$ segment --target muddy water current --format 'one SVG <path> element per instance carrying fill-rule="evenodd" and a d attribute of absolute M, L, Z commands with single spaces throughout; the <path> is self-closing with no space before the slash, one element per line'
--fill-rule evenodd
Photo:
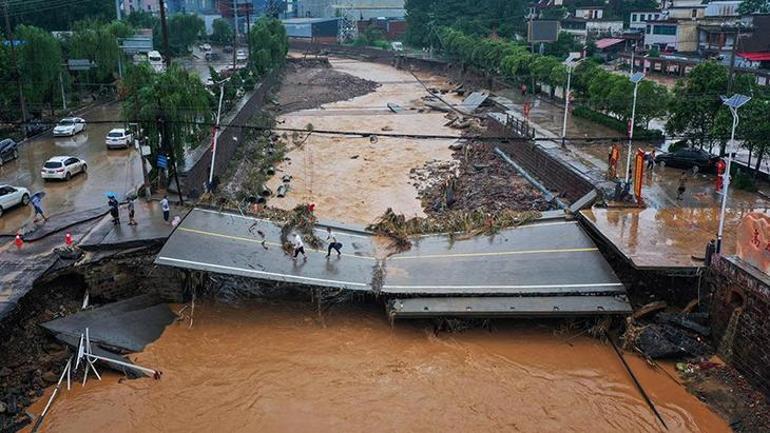
<path fill-rule="evenodd" d="M 271 432 L 595 432 L 664 432 L 635 389 L 610 347 L 592 339 L 555 332 L 555 327 L 532 322 L 498 322 L 492 331 L 481 329 L 436 336 L 425 322 L 398 322 L 392 327 L 379 307 L 337 306 L 320 318 L 311 304 L 254 302 L 232 306 L 210 302 L 196 307 L 194 327 L 179 323 L 169 326 L 160 339 L 134 358 L 138 363 L 164 370 L 162 379 L 121 380 L 116 374 L 107 374 L 101 382 L 92 380 L 83 388 L 78 384 L 56 401 L 41 431 L 61 433 L 132 432 L 152 433 Z M 627 353 L 630 364 L 654 400 L 672 432 L 729 432 L 725 423 L 667 375 L 646 365 L 643 361 Z M 30 410 L 39 414 L 47 395 Z"/>

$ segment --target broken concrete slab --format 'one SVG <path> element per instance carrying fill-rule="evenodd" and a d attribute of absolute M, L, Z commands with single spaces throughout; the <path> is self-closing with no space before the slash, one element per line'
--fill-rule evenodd
<path fill-rule="evenodd" d="M 175 316 L 168 307 L 156 297 L 148 295 L 141 295 L 127 300 L 121 301 L 90 310 L 83 311 L 70 316 L 43 323 L 42 327 L 55 334 L 79 338 L 88 327 L 92 343 L 96 343 L 104 348 L 111 349 L 121 352 L 138 352 L 143 350 L 145 346 L 159 338 L 166 326 L 173 322 Z"/>
<path fill-rule="evenodd" d="M 489 93 L 485 92 L 473 92 L 467 97 L 463 100 L 457 110 L 466 114 L 471 114 L 475 112 L 487 99 L 489 97 Z"/>

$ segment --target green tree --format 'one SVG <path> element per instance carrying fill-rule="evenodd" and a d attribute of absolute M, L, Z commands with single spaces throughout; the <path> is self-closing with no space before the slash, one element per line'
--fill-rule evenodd
<path fill-rule="evenodd" d="M 212 24 L 213 32 L 210 38 L 211 42 L 220 45 L 227 45 L 232 44 L 234 33 L 233 35 L 233 30 L 229 22 L 223 19 L 219 18 L 214 20 Z"/>
<path fill-rule="evenodd" d="M 64 44 L 69 59 L 87 59 L 95 64 L 95 68 L 85 73 L 88 83 L 112 83 L 118 70 L 118 63 L 123 55 L 117 39 L 131 36 L 135 31 L 126 23 L 119 21 L 108 23 L 92 20 L 77 22 L 73 27 L 74 31 L 71 36 L 65 39 Z"/>
<path fill-rule="evenodd" d="M 159 21 L 159 20 L 156 16 L 149 12 L 141 10 L 135 10 L 128 15 L 125 20 L 128 24 L 135 28 L 146 28 L 153 29 Z"/>
<path fill-rule="evenodd" d="M 743 0 L 739 6 L 738 11 L 741 14 L 745 14 L 770 13 L 770 0 Z"/>
<path fill-rule="evenodd" d="M 252 67 L 257 74 L 263 74 L 273 67 L 282 63 L 285 59 L 288 49 L 288 40 L 287 35 L 281 21 L 276 19 L 263 17 L 258 20 L 252 27 L 250 35 L 252 52 L 250 59 Z"/>
<path fill-rule="evenodd" d="M 46 106 L 53 112 L 53 108 L 56 101 L 60 102 L 59 81 L 59 75 L 62 71 L 62 54 L 60 44 L 49 32 L 37 27 L 21 25 L 16 28 L 14 37 L 24 42 L 17 51 L 17 58 L 24 88 L 24 92 L 30 113 L 39 115 Z"/>
<path fill-rule="evenodd" d="M 669 108 L 670 115 L 665 130 L 670 134 L 687 136 L 692 143 L 702 148 L 706 147 L 710 149 L 718 141 L 713 138 L 712 133 L 715 129 L 718 114 L 723 105 L 720 97 L 725 91 L 728 80 L 728 71 L 724 66 L 715 62 L 708 62 L 697 65 L 685 78 L 677 82 Z"/>
<path fill-rule="evenodd" d="M 566 58 L 570 52 L 580 51 L 582 47 L 577 41 L 574 35 L 563 31 L 559 33 L 556 41 L 546 45 L 545 54 L 561 58 Z"/>
<path fill-rule="evenodd" d="M 205 23 L 198 15 L 194 14 L 177 13 L 170 16 L 167 20 L 169 48 L 172 55 L 184 55 L 189 53 L 189 47 L 193 45 L 205 31 Z M 154 47 L 163 47 L 162 30 L 159 23 L 156 23 L 153 31 Z M 168 53 L 163 54 L 168 55 Z"/>
<path fill-rule="evenodd" d="M 129 68 L 121 85 L 120 94 L 124 96 L 122 107 L 122 114 L 125 119 L 138 122 L 154 154 L 169 151 L 161 148 L 160 136 L 163 132 L 158 120 L 163 117 L 166 127 L 166 143 L 175 153 L 177 160 L 181 159 L 186 151 L 196 146 L 210 130 L 210 126 L 213 117 L 214 97 L 206 90 L 197 74 L 186 71 L 174 63 L 163 73 L 155 73 L 149 65 L 143 63 Z"/>
<path fill-rule="evenodd" d="M 46 1 L 19 1 L 10 0 L 9 5 L 9 13 L 13 22 L 38 27 L 50 31 L 63 31 L 70 30 L 75 22 L 86 19 L 109 20 L 116 19 L 114 1 L 96 0 L 80 0 L 76 2 Z"/>

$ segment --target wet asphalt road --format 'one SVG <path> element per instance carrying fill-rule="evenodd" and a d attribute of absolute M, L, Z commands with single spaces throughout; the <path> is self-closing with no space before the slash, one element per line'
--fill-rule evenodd
<path fill-rule="evenodd" d="M 386 256 L 378 248 L 372 235 L 336 230 L 337 240 L 343 243 L 342 257 L 325 258 L 326 250 L 316 251 L 307 246 L 308 258 L 293 260 L 282 251 L 280 244 L 280 228 L 269 221 L 203 209 L 194 209 L 172 235 L 158 256 L 156 263 L 170 266 L 325 287 L 336 287 L 350 290 L 379 291 L 390 294 L 428 294 L 432 295 L 471 294 L 559 295 L 598 293 L 624 293 L 625 289 L 592 241 L 575 221 L 547 222 L 506 230 L 494 236 L 483 236 L 453 241 L 441 235 L 423 237 L 415 241 L 409 250 L 382 260 L 377 258 Z M 265 233 L 265 245 L 261 244 L 257 229 Z M 318 238 L 325 239 L 324 230 L 319 227 Z M 382 266 L 384 273 L 377 271 Z"/>
<path fill-rule="evenodd" d="M 0 183 L 29 188 L 30 192 L 45 191 L 46 195 L 43 201 L 44 210 L 49 215 L 92 208 L 106 204 L 106 192 L 114 192 L 121 198 L 128 192 L 142 182 L 142 175 L 139 154 L 132 148 L 128 150 L 106 150 L 105 139 L 108 130 L 123 126 L 118 123 L 89 123 L 86 130 L 73 137 L 53 137 L 51 132 L 25 142 L 21 145 L 19 158 L 0 167 Z M 40 176 L 40 169 L 45 161 L 52 157 L 61 155 L 74 156 L 86 160 L 89 173 L 76 175 L 69 181 L 54 181 L 44 182 Z M 0 219 L 0 233 L 13 233 L 32 218 L 32 209 L 28 206 L 9 209 Z M 78 115 L 88 122 L 107 122 L 120 119 L 120 107 L 118 103 L 96 106 Z"/>

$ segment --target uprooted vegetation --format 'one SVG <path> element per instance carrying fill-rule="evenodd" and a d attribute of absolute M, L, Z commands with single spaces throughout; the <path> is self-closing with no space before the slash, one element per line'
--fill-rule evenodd
<path fill-rule="evenodd" d="M 411 246 L 410 237 L 421 234 L 444 233 L 455 239 L 463 239 L 484 234 L 494 234 L 505 228 L 525 224 L 539 218 L 540 213 L 536 211 L 515 211 L 510 209 L 490 213 L 482 209 L 468 210 L 456 210 L 434 215 L 427 218 L 414 217 L 407 219 L 404 215 L 396 214 L 389 208 L 376 222 L 368 226 L 367 229 L 377 234 L 391 238 L 398 249 L 407 249 Z"/>

